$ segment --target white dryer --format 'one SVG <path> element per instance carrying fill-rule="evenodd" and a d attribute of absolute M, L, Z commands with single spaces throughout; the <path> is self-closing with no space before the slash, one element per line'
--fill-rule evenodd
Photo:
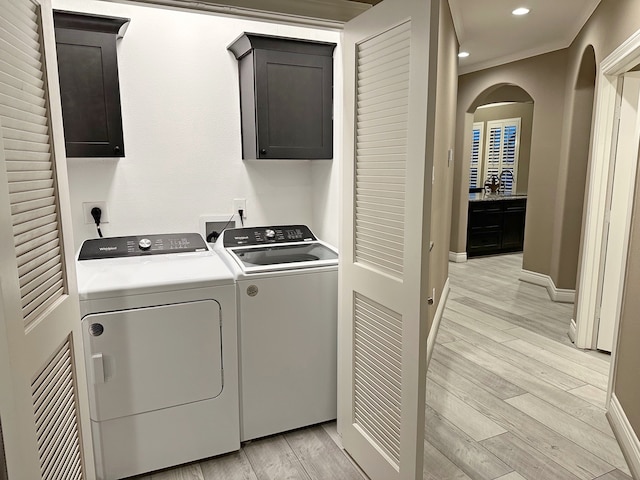
<path fill-rule="evenodd" d="M 123 478 L 240 449 L 237 350 L 236 291 L 232 274 L 216 253 L 212 252 L 199 234 L 168 234 L 95 239 L 85 241 L 79 253 L 77 265 L 85 359 L 88 375 L 91 423 L 98 479 L 108 480 Z"/>
<path fill-rule="evenodd" d="M 228 229 L 217 240 L 215 248 L 224 258 L 236 277 L 238 290 L 239 320 L 241 441 L 248 440 L 334 419 L 337 411 L 337 318 L 338 254 L 332 247 L 317 239 L 307 226 L 301 225 L 274 226 Z"/>

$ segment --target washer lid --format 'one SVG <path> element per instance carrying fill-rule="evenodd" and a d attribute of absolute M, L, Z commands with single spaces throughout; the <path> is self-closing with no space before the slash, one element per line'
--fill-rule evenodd
<path fill-rule="evenodd" d="M 292 269 L 313 268 L 338 265 L 338 255 L 336 251 L 319 241 L 308 243 L 298 243 L 253 247 L 240 247 L 227 249 L 245 273 L 254 273 Z"/>
<path fill-rule="evenodd" d="M 78 261 L 76 265 L 80 300 L 104 298 L 162 292 L 234 284 L 233 275 L 216 253 L 208 250 L 202 252 L 101 259 Z"/>

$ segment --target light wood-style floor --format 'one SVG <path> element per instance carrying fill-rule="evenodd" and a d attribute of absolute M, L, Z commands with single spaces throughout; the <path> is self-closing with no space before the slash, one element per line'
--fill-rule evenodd
<path fill-rule="evenodd" d="M 450 264 L 451 291 L 427 377 L 424 479 L 429 480 L 577 480 L 630 480 L 629 471 L 604 415 L 604 405 L 609 367 L 609 356 L 596 352 L 584 352 L 574 348 L 566 335 L 574 306 L 550 302 L 545 289 L 518 281 L 522 258 L 521 254 L 469 260 L 462 264 Z M 339 447 L 334 422 L 246 443 L 239 452 L 137 478 L 143 480 L 359 480 L 365 478 Z"/>

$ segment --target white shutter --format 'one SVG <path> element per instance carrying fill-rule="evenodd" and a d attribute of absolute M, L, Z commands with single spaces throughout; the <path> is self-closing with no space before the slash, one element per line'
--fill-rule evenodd
<path fill-rule="evenodd" d="M 520 130 L 521 118 L 513 118 L 486 122 L 489 133 L 486 151 L 485 166 L 485 181 L 493 175 L 498 176 L 501 182 L 500 191 L 508 194 L 515 193 L 516 189 L 517 170 L 519 154 L 520 136 Z"/>
<path fill-rule="evenodd" d="M 60 248 L 60 238 L 52 157 L 50 149 L 43 60 L 39 40 L 39 26 L 36 5 L 28 1 L 5 0 L 0 21 L 0 124 L 2 132 L 5 163 L 9 185 L 11 215 L 18 268 L 23 317 L 26 327 L 66 292 L 65 281 Z"/>
<path fill-rule="evenodd" d="M 483 148 L 484 136 L 484 122 L 478 122 L 473 124 L 472 135 L 472 146 L 470 162 L 470 176 L 469 187 L 472 188 L 482 187 L 481 176 L 481 167 L 482 165 L 481 160 Z"/>
<path fill-rule="evenodd" d="M 357 63 L 356 155 L 355 188 L 356 201 L 355 216 L 355 258 L 357 262 L 365 264 L 398 278 L 402 278 L 404 249 L 403 245 L 407 138 L 409 71 L 409 24 L 407 23 L 364 42 L 358 46 Z"/>

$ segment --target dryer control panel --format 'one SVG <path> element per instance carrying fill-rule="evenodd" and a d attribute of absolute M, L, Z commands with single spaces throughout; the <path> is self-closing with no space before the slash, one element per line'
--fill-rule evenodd
<path fill-rule="evenodd" d="M 83 260 L 130 257 L 135 257 L 145 255 L 152 255 L 191 252 L 200 252 L 208 249 L 204 239 L 198 233 L 179 233 L 177 234 L 168 234 L 133 236 L 102 238 L 86 240 L 81 247 L 78 259 Z"/>
<path fill-rule="evenodd" d="M 269 226 L 229 229 L 224 231 L 224 247 L 232 247 L 250 245 L 258 245 L 278 243 L 305 242 L 316 241 L 316 238 L 307 226 L 303 225 L 286 225 L 282 226 Z"/>

